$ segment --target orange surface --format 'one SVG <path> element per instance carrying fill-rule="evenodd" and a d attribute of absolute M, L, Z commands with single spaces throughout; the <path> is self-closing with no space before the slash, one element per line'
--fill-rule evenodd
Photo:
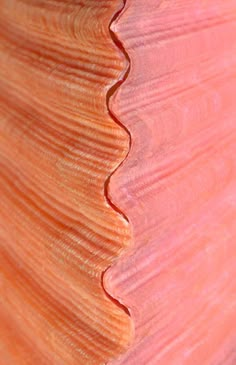
<path fill-rule="evenodd" d="M 98 365 L 116 356 L 126 348 L 130 340 L 130 320 L 127 314 L 107 297 L 102 286 L 102 274 L 114 261 L 129 243 L 130 237 L 129 227 L 122 215 L 112 208 L 104 193 L 104 189 L 109 177 L 126 156 L 129 146 L 129 136 L 110 116 L 107 106 L 107 92 L 125 74 L 126 60 L 112 39 L 109 29 L 110 22 L 123 5 L 123 1 L 91 0 L 87 1 L 25 0 L 0 0 L 0 247 L 0 365 L 48 365 L 91 364 Z"/>
<path fill-rule="evenodd" d="M 236 0 L 0 0 L 0 313 L 0 365 L 194 365 L 235 365 L 236 323 L 236 153 L 236 110 L 235 105 L 236 83 Z"/>

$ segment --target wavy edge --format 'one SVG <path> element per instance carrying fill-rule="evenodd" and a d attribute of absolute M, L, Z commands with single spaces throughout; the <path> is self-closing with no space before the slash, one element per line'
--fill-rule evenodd
<path fill-rule="evenodd" d="M 113 176 L 117 171 L 124 163 L 127 159 L 129 155 L 131 149 L 132 139 L 131 134 L 127 127 L 120 121 L 110 107 L 110 103 L 112 98 L 116 93 L 119 88 L 123 85 L 128 77 L 131 69 L 131 60 L 122 42 L 115 33 L 112 29 L 112 25 L 121 17 L 123 13 L 126 9 L 127 0 L 123 0 L 123 4 L 120 9 L 116 12 L 110 22 L 109 27 L 109 31 L 112 39 L 117 48 L 123 55 L 124 59 L 124 63 L 126 63 L 126 67 L 121 74 L 118 80 L 111 86 L 107 92 L 106 97 L 107 110 L 112 120 L 124 130 L 127 135 L 128 139 L 128 150 L 126 155 L 123 159 L 107 178 L 104 184 L 104 193 L 106 200 L 110 207 L 114 210 L 130 225 L 129 218 L 125 214 L 112 200 L 109 193 L 110 183 Z M 111 301 L 118 307 L 124 311 L 128 318 L 132 318 L 128 307 L 119 299 L 113 296 L 109 291 L 106 281 L 105 277 L 108 271 L 112 268 L 114 264 L 112 264 L 105 269 L 102 273 L 101 278 L 101 284 L 105 294 L 107 298 Z M 121 258 L 125 252 L 121 251 L 123 252 L 117 257 L 117 261 Z M 131 235 L 131 241 L 132 239 L 132 233 Z M 107 364 L 110 363 L 111 359 Z"/>

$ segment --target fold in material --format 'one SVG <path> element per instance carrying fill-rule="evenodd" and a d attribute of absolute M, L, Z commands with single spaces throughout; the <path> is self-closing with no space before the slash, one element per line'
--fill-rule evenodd
<path fill-rule="evenodd" d="M 235 79 L 236 55 L 236 0 L 126 0 L 1 0 L 0 9 L 0 311 L 0 361 L 1 365 L 170 365 L 234 365 L 236 333 L 236 227 L 236 168 Z"/>

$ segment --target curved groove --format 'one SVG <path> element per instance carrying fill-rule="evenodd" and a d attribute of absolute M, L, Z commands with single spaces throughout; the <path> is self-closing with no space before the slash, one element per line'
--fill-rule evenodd
<path fill-rule="evenodd" d="M 124 159 L 109 176 L 105 182 L 105 196 L 110 206 L 121 215 L 129 223 L 128 217 L 114 204 L 110 198 L 108 193 L 110 180 L 115 173 L 120 167 L 128 157 L 131 147 L 131 135 L 129 131 L 125 126 L 115 115 L 110 108 L 109 103 L 110 105 L 110 100 L 119 88 L 126 80 L 130 72 L 130 68 L 131 60 L 122 43 L 118 38 L 114 32 L 112 31 L 111 26 L 118 18 L 125 8 L 127 0 L 124 0 L 124 4 L 119 11 L 115 14 L 110 23 L 109 28 L 111 36 L 113 41 L 117 47 L 124 55 L 128 65 L 121 80 L 118 80 L 108 91 L 106 100 L 107 104 L 107 108 L 111 117 L 117 125 L 118 124 L 126 133 L 129 138 L 129 146 L 126 157 Z"/>
<path fill-rule="evenodd" d="M 112 31 L 111 26 L 118 18 L 124 10 L 126 5 L 127 0 L 124 0 L 124 3 L 120 10 L 114 15 L 110 23 L 109 28 L 110 33 L 113 41 L 117 47 L 123 54 L 127 62 L 127 68 L 124 72 L 121 79 L 119 80 L 108 90 L 106 98 L 108 112 L 116 124 L 117 124 L 126 132 L 129 139 L 129 145 L 128 150 L 126 156 L 119 164 L 116 168 L 108 177 L 105 182 L 104 187 L 104 191 L 105 197 L 108 203 L 114 211 L 115 211 L 119 214 L 129 223 L 129 219 L 112 201 L 109 195 L 109 187 L 110 181 L 112 177 L 121 166 L 127 158 L 129 154 L 131 147 L 131 135 L 129 131 L 115 115 L 110 108 L 110 101 L 112 97 L 123 83 L 125 82 L 130 72 L 130 68 L 131 62 L 130 58 L 123 45 L 114 32 Z M 101 284 L 106 296 L 115 304 L 120 308 L 130 317 L 130 313 L 128 307 L 122 304 L 120 301 L 109 294 L 105 287 L 104 280 L 104 276 L 106 272 L 110 269 L 110 265 L 102 274 L 101 279 Z"/>
<path fill-rule="evenodd" d="M 118 307 L 126 313 L 129 317 L 131 316 L 128 307 L 123 304 L 118 300 L 110 294 L 108 292 L 105 287 L 104 282 L 104 276 L 108 270 L 109 270 L 111 266 L 109 266 L 102 274 L 101 281 L 102 279 L 102 286 L 104 290 L 106 297 Z"/>

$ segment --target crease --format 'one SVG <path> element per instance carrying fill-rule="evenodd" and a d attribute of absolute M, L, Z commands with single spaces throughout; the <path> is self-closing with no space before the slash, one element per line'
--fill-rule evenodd
<path fill-rule="evenodd" d="M 105 198 L 110 207 L 119 214 L 121 218 L 123 218 L 128 225 L 130 225 L 129 219 L 126 215 L 112 200 L 109 193 L 109 188 L 111 179 L 116 172 L 123 164 L 126 160 L 130 152 L 132 140 L 130 131 L 126 127 L 118 118 L 115 114 L 110 107 L 110 102 L 113 96 L 121 86 L 126 80 L 130 72 L 131 64 L 131 60 L 122 42 L 115 33 L 112 29 L 112 25 L 116 22 L 126 9 L 127 0 L 123 0 L 123 5 L 116 13 L 111 20 L 109 25 L 109 29 L 111 38 L 119 51 L 123 54 L 124 58 L 124 65 L 126 62 L 126 66 L 117 81 L 111 86 L 107 92 L 106 98 L 107 108 L 110 116 L 116 124 L 120 126 L 124 130 L 127 135 L 128 141 L 128 146 L 126 156 L 122 160 L 111 173 L 107 178 L 104 184 L 104 192 Z M 111 294 L 105 283 L 105 276 L 107 272 L 111 269 L 113 265 L 109 265 L 102 273 L 101 278 L 101 284 L 105 294 L 107 298 L 111 301 L 127 315 L 127 319 L 131 317 L 129 309 L 122 301 Z M 120 259 L 121 255 L 116 258 Z"/>
<path fill-rule="evenodd" d="M 127 135 L 128 139 L 128 149 L 126 155 L 122 161 L 118 165 L 108 177 L 105 182 L 104 190 L 106 199 L 111 208 L 117 212 L 129 224 L 129 219 L 122 210 L 120 210 L 118 206 L 114 204 L 109 194 L 109 189 L 110 181 L 113 176 L 116 172 L 126 160 L 128 156 L 131 149 L 131 134 L 127 127 L 121 122 L 115 114 L 110 107 L 110 102 L 113 96 L 121 86 L 125 82 L 128 77 L 130 70 L 131 60 L 122 43 L 119 39 L 116 34 L 111 28 L 112 24 L 118 19 L 125 9 L 126 4 L 127 0 L 123 0 L 124 5 L 122 7 L 113 17 L 110 23 L 109 28 L 110 34 L 112 39 L 114 43 L 117 47 L 122 53 L 127 63 L 127 67 L 120 76 L 116 83 L 110 87 L 107 93 L 106 98 L 107 107 L 109 114 L 116 124 L 120 126 L 124 130 Z"/>

